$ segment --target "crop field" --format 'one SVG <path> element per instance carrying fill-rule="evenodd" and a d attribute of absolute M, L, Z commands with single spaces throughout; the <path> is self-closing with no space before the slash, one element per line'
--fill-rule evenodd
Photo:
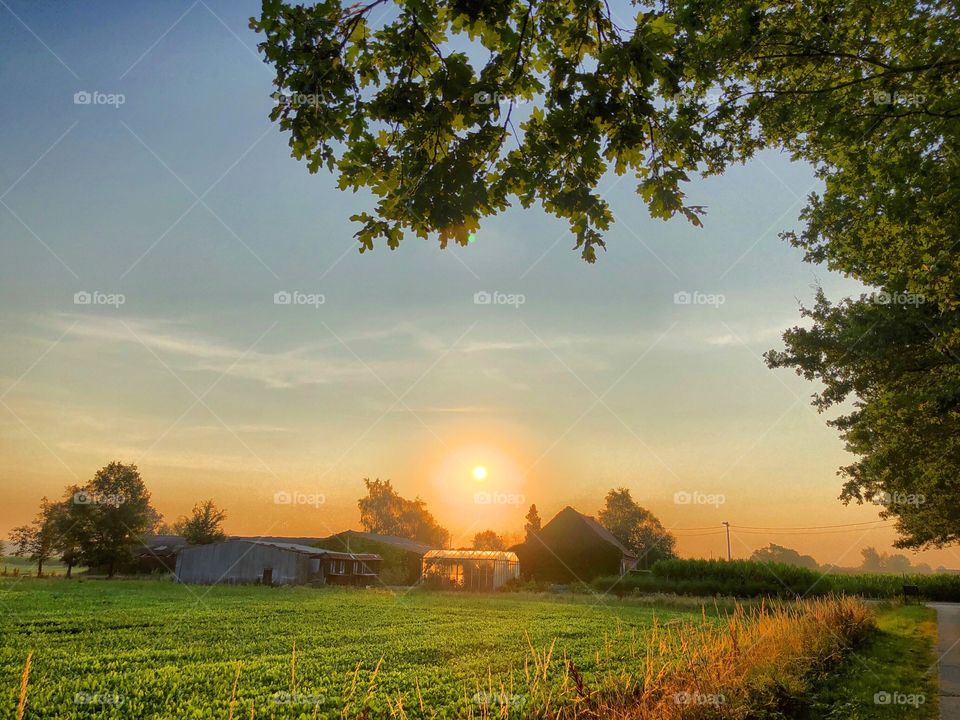
<path fill-rule="evenodd" d="M 416 592 L 403 595 L 380 591 L 292 588 L 180 586 L 168 581 L 0 579 L 0 707 L 17 707 L 27 654 L 32 651 L 24 718 L 167 718 L 178 720 L 224 718 L 236 718 L 250 718 L 252 704 L 257 718 L 338 718 L 346 708 L 354 718 L 367 703 L 370 718 L 388 717 L 402 705 L 403 716 L 449 718 L 522 713 L 528 673 L 535 672 L 535 657 L 569 658 L 588 679 L 602 656 L 620 658 L 624 666 L 639 669 L 644 653 L 636 653 L 635 634 L 682 619 L 704 621 L 699 605 L 669 609 L 607 599 L 599 604 L 585 599 L 556 599 L 497 594 L 488 596 Z"/>

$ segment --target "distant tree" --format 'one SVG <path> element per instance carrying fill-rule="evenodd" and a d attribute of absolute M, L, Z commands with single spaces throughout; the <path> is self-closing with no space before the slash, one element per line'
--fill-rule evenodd
<path fill-rule="evenodd" d="M 861 550 L 862 560 L 861 568 L 864 572 L 877 573 L 882 573 L 884 569 L 883 559 L 879 552 L 873 547 L 868 546 Z"/>
<path fill-rule="evenodd" d="M 473 541 L 473 549 L 478 550 L 505 550 L 505 544 L 502 537 L 492 530 L 486 530 L 475 534 Z"/>
<path fill-rule="evenodd" d="M 56 531 L 52 518 L 52 505 L 45 496 L 41 501 L 41 509 L 30 524 L 16 527 L 12 530 L 9 537 L 14 547 L 14 556 L 23 557 L 37 562 L 37 577 L 42 576 L 44 563 L 52 559 L 56 554 Z"/>
<path fill-rule="evenodd" d="M 75 503 L 89 505 L 89 534 L 84 543 L 83 556 L 89 565 L 106 567 L 109 576 L 113 576 L 119 564 L 130 557 L 130 550 L 155 523 L 158 515 L 150 504 L 150 495 L 135 465 L 125 465 L 119 462 L 112 462 L 98 471 L 93 478 L 75 497 Z"/>
<path fill-rule="evenodd" d="M 534 535 L 542 529 L 541 517 L 535 504 L 532 504 L 529 509 L 525 517 L 526 522 L 524 527 L 525 531 L 525 539 L 528 540 L 532 539 Z"/>
<path fill-rule="evenodd" d="M 390 480 L 385 480 L 364 478 L 367 495 L 358 501 L 361 525 L 367 532 L 395 535 L 418 541 L 436 547 L 446 547 L 449 543 L 449 532 L 438 524 L 427 509 L 424 501 L 418 497 L 413 500 L 404 499 L 394 489 Z"/>
<path fill-rule="evenodd" d="M 222 528 L 222 524 L 226 516 L 226 512 L 218 508 L 212 499 L 196 504 L 190 517 L 181 517 L 174 525 L 175 534 L 182 535 L 188 544 L 210 544 L 224 540 L 226 536 Z"/>
<path fill-rule="evenodd" d="M 74 485 L 66 488 L 63 499 L 50 508 L 50 519 L 55 530 L 57 552 L 67 569 L 66 576 L 71 578 L 73 568 L 83 562 L 85 549 L 91 548 L 93 534 L 91 525 L 93 517 L 91 505 L 76 501 L 84 498 L 85 494 L 80 486 Z"/>
<path fill-rule="evenodd" d="M 599 514 L 599 521 L 607 529 L 623 544 L 637 554 L 643 567 L 651 567 L 657 560 L 675 557 L 675 539 L 652 513 L 635 502 L 627 488 L 619 488 L 608 492 L 605 499 L 605 505 Z"/>
<path fill-rule="evenodd" d="M 769 546 L 754 551 L 749 559 L 754 561 L 765 562 L 776 562 L 815 570 L 819 567 L 817 562 L 812 556 L 806 555 L 802 555 L 796 550 L 771 543 Z"/>

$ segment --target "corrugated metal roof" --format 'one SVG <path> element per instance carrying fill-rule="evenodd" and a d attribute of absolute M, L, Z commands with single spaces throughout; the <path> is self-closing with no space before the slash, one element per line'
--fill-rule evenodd
<path fill-rule="evenodd" d="M 383 559 L 379 555 L 366 553 L 351 553 L 334 551 L 293 543 L 285 543 L 268 540 L 260 540 L 251 539 L 242 541 L 255 544 L 267 546 L 295 552 L 317 558 L 364 560 L 379 560 Z"/>
<path fill-rule="evenodd" d="M 424 560 L 435 559 L 487 559 L 500 560 L 512 562 L 519 562 L 518 558 L 515 553 L 506 551 L 488 550 L 430 550 L 424 556 Z"/>

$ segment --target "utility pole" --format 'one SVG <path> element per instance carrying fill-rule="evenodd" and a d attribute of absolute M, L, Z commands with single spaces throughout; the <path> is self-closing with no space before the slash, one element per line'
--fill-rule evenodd
<path fill-rule="evenodd" d="M 730 523 L 724 520 L 722 524 L 726 527 L 727 553 L 727 559 L 729 562 L 732 558 L 731 553 L 730 530 Z"/>

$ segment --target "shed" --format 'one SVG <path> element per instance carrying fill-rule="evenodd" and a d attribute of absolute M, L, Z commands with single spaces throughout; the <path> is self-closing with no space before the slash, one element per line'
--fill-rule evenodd
<path fill-rule="evenodd" d="M 415 540 L 398 536 L 347 530 L 315 542 L 317 546 L 335 551 L 375 553 L 383 558 L 380 574 L 381 581 L 387 585 L 414 585 L 421 576 L 423 557 L 432 547 Z"/>
<path fill-rule="evenodd" d="M 519 578 L 519 560 L 514 552 L 487 550 L 431 550 L 424 555 L 422 581 L 426 584 L 440 588 L 480 591 L 489 591 L 498 589 L 511 579 Z"/>
<path fill-rule="evenodd" d="M 232 539 L 218 543 L 187 546 L 177 556 L 176 575 L 179 582 L 201 584 L 236 583 L 258 583 L 274 585 L 291 584 L 367 584 L 377 579 L 381 558 L 376 554 L 335 552 L 305 545 L 264 540 Z"/>

